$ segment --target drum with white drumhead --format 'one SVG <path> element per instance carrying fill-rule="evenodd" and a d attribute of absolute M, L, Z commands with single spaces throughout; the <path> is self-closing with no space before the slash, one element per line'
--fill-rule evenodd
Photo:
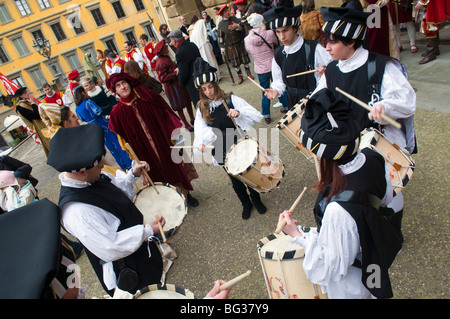
<path fill-rule="evenodd" d="M 385 135 L 379 131 L 373 128 L 366 129 L 368 130 L 363 131 L 359 148 L 362 149 L 368 147 L 383 156 L 388 165 L 390 170 L 389 174 L 395 194 L 399 194 L 406 185 L 412 176 L 415 168 L 415 163 L 409 154 L 394 143 L 387 139 Z"/>
<path fill-rule="evenodd" d="M 167 238 L 176 233 L 187 214 L 187 203 L 183 194 L 173 186 L 167 183 L 155 182 L 154 184 L 159 193 L 158 194 L 153 186 L 149 185 L 139 190 L 134 199 L 134 203 L 144 217 L 144 224 L 148 224 L 155 220 L 155 215 L 164 217 L 166 223 L 163 228 Z"/>
<path fill-rule="evenodd" d="M 321 290 L 319 286 L 312 284 L 307 278 L 303 268 L 303 262 L 305 254 L 302 246 L 290 242 L 291 236 L 282 233 L 278 234 L 272 234 L 262 239 L 258 243 L 258 252 L 268 292 L 271 299 L 321 299 L 327 297 L 321 294 Z"/>
<path fill-rule="evenodd" d="M 163 285 L 159 284 L 154 284 L 143 288 L 137 291 L 134 296 L 134 299 L 199 299 L 199 297 L 189 290 L 180 287 L 172 284 L 167 284 Z"/>
<path fill-rule="evenodd" d="M 287 139 L 288 141 L 292 143 L 294 147 L 304 155 L 309 161 L 314 162 L 314 154 L 304 146 L 300 139 L 301 125 L 301 120 L 304 114 L 304 106 L 308 100 L 304 99 L 299 103 L 293 106 L 280 120 L 277 125 L 277 127 L 280 131 Z"/>
<path fill-rule="evenodd" d="M 225 162 L 225 168 L 227 172 L 243 182 L 257 191 L 261 193 L 272 191 L 279 186 L 284 175 L 284 165 L 280 159 L 262 148 L 257 141 L 248 136 L 237 141 L 237 143 L 232 146 L 226 155 Z"/>

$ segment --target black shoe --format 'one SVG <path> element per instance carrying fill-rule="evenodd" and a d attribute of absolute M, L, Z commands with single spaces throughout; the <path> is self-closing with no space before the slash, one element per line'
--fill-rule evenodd
<path fill-rule="evenodd" d="M 253 205 L 252 204 L 248 204 L 244 206 L 243 205 L 242 217 L 244 220 L 249 219 Z"/>
<path fill-rule="evenodd" d="M 285 108 L 279 110 L 281 111 L 279 112 L 283 113 L 287 113 L 288 111 L 288 109 L 283 109 Z"/>
<path fill-rule="evenodd" d="M 188 206 L 195 207 L 199 206 L 199 203 L 197 199 L 190 195 L 190 193 L 188 193 L 187 198 L 187 202 Z"/>
<path fill-rule="evenodd" d="M 253 202 L 254 207 L 256 208 L 259 214 L 265 214 L 267 210 L 266 206 L 260 201 L 256 202 Z"/>

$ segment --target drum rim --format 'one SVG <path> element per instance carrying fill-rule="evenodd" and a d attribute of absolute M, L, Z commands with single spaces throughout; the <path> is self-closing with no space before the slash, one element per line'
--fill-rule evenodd
<path fill-rule="evenodd" d="M 188 211 L 188 206 L 187 201 L 184 195 L 174 186 L 169 183 L 165 182 L 154 182 L 152 183 L 156 186 L 163 186 L 168 187 L 174 190 L 181 196 L 184 201 L 184 213 L 182 218 L 179 224 L 172 228 L 163 230 L 166 232 L 168 232 L 172 230 L 175 231 L 179 228 L 184 221 L 187 215 Z M 143 191 L 148 188 L 154 187 L 150 184 L 144 187 L 138 191 L 133 199 L 133 203 L 134 205 L 139 194 Z"/>
<path fill-rule="evenodd" d="M 305 255 L 304 248 L 300 244 L 298 249 L 286 251 L 280 256 L 272 251 L 267 251 L 263 252 L 262 247 L 266 244 L 275 239 L 287 236 L 283 233 L 277 234 L 273 233 L 263 238 L 258 241 L 257 247 L 262 258 L 270 260 L 286 260 L 303 259 Z"/>
<path fill-rule="evenodd" d="M 148 285 L 136 291 L 132 299 L 136 299 L 145 293 L 153 291 L 163 290 L 175 292 L 185 296 L 192 299 L 199 299 L 199 297 L 194 293 L 188 289 L 182 287 L 177 285 L 171 284 L 165 284 L 163 285 L 159 283 L 158 284 L 154 284 Z"/>

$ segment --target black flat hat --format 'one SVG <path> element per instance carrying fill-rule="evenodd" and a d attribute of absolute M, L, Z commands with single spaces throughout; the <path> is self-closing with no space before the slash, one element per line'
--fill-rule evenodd
<path fill-rule="evenodd" d="M 50 147 L 47 164 L 53 167 L 60 172 L 76 172 L 86 170 L 99 164 L 106 151 L 104 144 L 104 132 L 102 128 L 95 124 L 87 124 L 79 126 L 59 129 L 57 133 L 53 136 L 50 143 Z"/>
<path fill-rule="evenodd" d="M 43 298 L 49 287 L 50 282 L 54 279 L 61 261 L 60 224 L 60 211 L 58 206 L 45 198 L 35 202 L 0 215 L 0 299 L 34 299 Z"/>
<path fill-rule="evenodd" d="M 262 14 L 266 22 L 266 28 L 274 30 L 277 28 L 289 26 L 300 26 L 300 16 L 302 12 L 302 4 L 294 7 L 286 7 L 284 6 L 276 7 L 267 11 Z"/>
<path fill-rule="evenodd" d="M 359 126 L 352 116 L 352 111 L 349 104 L 340 99 L 337 99 L 329 89 L 324 88 L 313 95 L 306 104 L 304 116 L 302 117 L 301 124 L 300 140 L 306 147 L 320 158 L 333 159 L 333 160 L 342 159 L 349 157 L 357 152 L 360 141 L 360 135 Z"/>
<path fill-rule="evenodd" d="M 367 20 L 372 13 L 361 11 L 350 6 L 348 7 L 325 7 L 319 8 L 325 23 L 324 24 L 322 30 L 331 34 L 354 40 L 364 40 L 367 30 Z"/>

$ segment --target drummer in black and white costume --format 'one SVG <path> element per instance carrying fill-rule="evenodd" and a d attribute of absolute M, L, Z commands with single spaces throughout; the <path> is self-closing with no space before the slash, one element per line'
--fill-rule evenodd
<path fill-rule="evenodd" d="M 77 238 L 83 245 L 91 263 L 104 289 L 112 296 L 116 287 L 134 294 L 136 290 L 148 285 L 160 282 L 163 272 L 163 264 L 161 254 L 153 239 L 155 234 L 159 232 L 158 221 L 165 225 L 164 217 L 160 217 L 150 224 L 143 225 L 143 216 L 132 201 L 136 193 L 135 183 L 144 168 L 149 169 L 147 162 L 136 164 L 126 173 L 118 170 L 116 176 L 101 171 L 103 167 L 103 159 L 105 152 L 103 130 L 94 124 L 60 129 L 51 140 L 50 151 L 47 163 L 61 173 L 59 177 L 61 182 L 59 205 L 61 209 L 61 223 L 65 230 Z M 125 280 L 119 283 L 119 278 L 124 279 L 133 271 L 137 278 L 130 276 L 133 280 Z"/>
<path fill-rule="evenodd" d="M 272 99 L 281 96 L 286 90 L 290 109 L 314 90 L 324 69 L 332 59 L 321 44 L 316 41 L 308 40 L 304 40 L 299 30 L 302 6 L 300 5 L 292 8 L 284 7 L 276 7 L 263 13 L 267 28 L 274 30 L 282 44 L 282 45 L 275 49 L 271 70 L 273 79 L 270 89 L 265 89 L 265 94 L 267 98 Z M 287 78 L 288 74 L 289 75 L 319 68 L 320 72 L 299 76 Z M 285 113 L 288 109 L 285 109 L 281 112 Z"/>
<path fill-rule="evenodd" d="M 195 136 L 193 144 L 194 148 L 194 154 L 200 152 L 205 152 L 207 146 L 215 146 L 212 152 L 213 156 L 214 165 L 224 166 L 225 158 L 227 153 L 240 136 L 231 118 L 233 118 L 236 124 L 242 132 L 247 131 L 263 119 L 263 115 L 243 99 L 231 93 L 225 94 L 218 84 L 218 79 L 215 68 L 211 66 L 201 58 L 197 58 L 194 64 L 194 83 L 200 92 L 200 100 L 197 106 L 197 110 L 194 125 L 194 132 Z M 232 182 L 233 188 L 241 202 L 243 207 L 242 218 L 249 219 L 253 205 L 261 215 L 266 212 L 266 207 L 261 201 L 260 194 L 256 191 L 231 175 L 228 174 Z M 230 112 L 228 113 L 222 102 L 227 104 Z"/>
<path fill-rule="evenodd" d="M 352 116 L 350 107 L 346 102 L 336 99 L 328 89 L 322 89 L 308 101 L 302 121 L 302 142 L 313 152 L 320 157 L 320 178 L 316 188 L 319 192 L 314 208 L 314 214 L 318 228 L 302 234 L 302 230 L 291 217 L 291 212 L 283 212 L 280 216 L 280 222 L 284 217 L 288 223 L 282 230 L 292 237 L 291 242 L 299 244 L 305 248 L 303 268 L 309 281 L 322 287 L 322 292 L 327 293 L 329 299 L 389 298 L 393 296 L 389 273 L 389 269 L 401 247 L 401 241 L 391 223 L 379 211 L 379 207 L 385 205 L 392 199 L 393 191 L 389 178 L 389 168 L 381 155 L 369 148 L 358 150 L 360 139 L 360 133 Z"/>
<path fill-rule="evenodd" d="M 362 46 L 367 30 L 367 19 L 372 14 L 349 7 L 342 8 L 320 8 L 325 23 L 323 27 L 327 41 L 326 49 L 334 59 L 328 66 L 317 87 L 314 94 L 324 88 L 328 88 L 339 95 L 335 90 L 336 86 L 364 102 L 374 105 L 370 113 L 353 101 L 349 101 L 355 118 L 360 126 L 361 131 L 372 126 L 378 128 L 381 124 L 381 132 L 392 142 L 411 154 L 415 152 L 415 138 L 413 121 L 416 105 L 416 95 L 406 76 L 406 72 L 402 63 L 395 59 L 370 52 Z M 401 191 L 388 206 L 396 212 L 392 220 L 400 233 L 403 210 L 403 196 Z M 380 113 L 383 113 L 391 118 L 396 120 L 402 124 L 402 130 L 395 127 L 381 119 Z M 375 71 L 373 77 L 369 81 L 369 73 L 371 69 Z M 344 100 L 348 101 L 347 97 L 341 96 Z"/>

